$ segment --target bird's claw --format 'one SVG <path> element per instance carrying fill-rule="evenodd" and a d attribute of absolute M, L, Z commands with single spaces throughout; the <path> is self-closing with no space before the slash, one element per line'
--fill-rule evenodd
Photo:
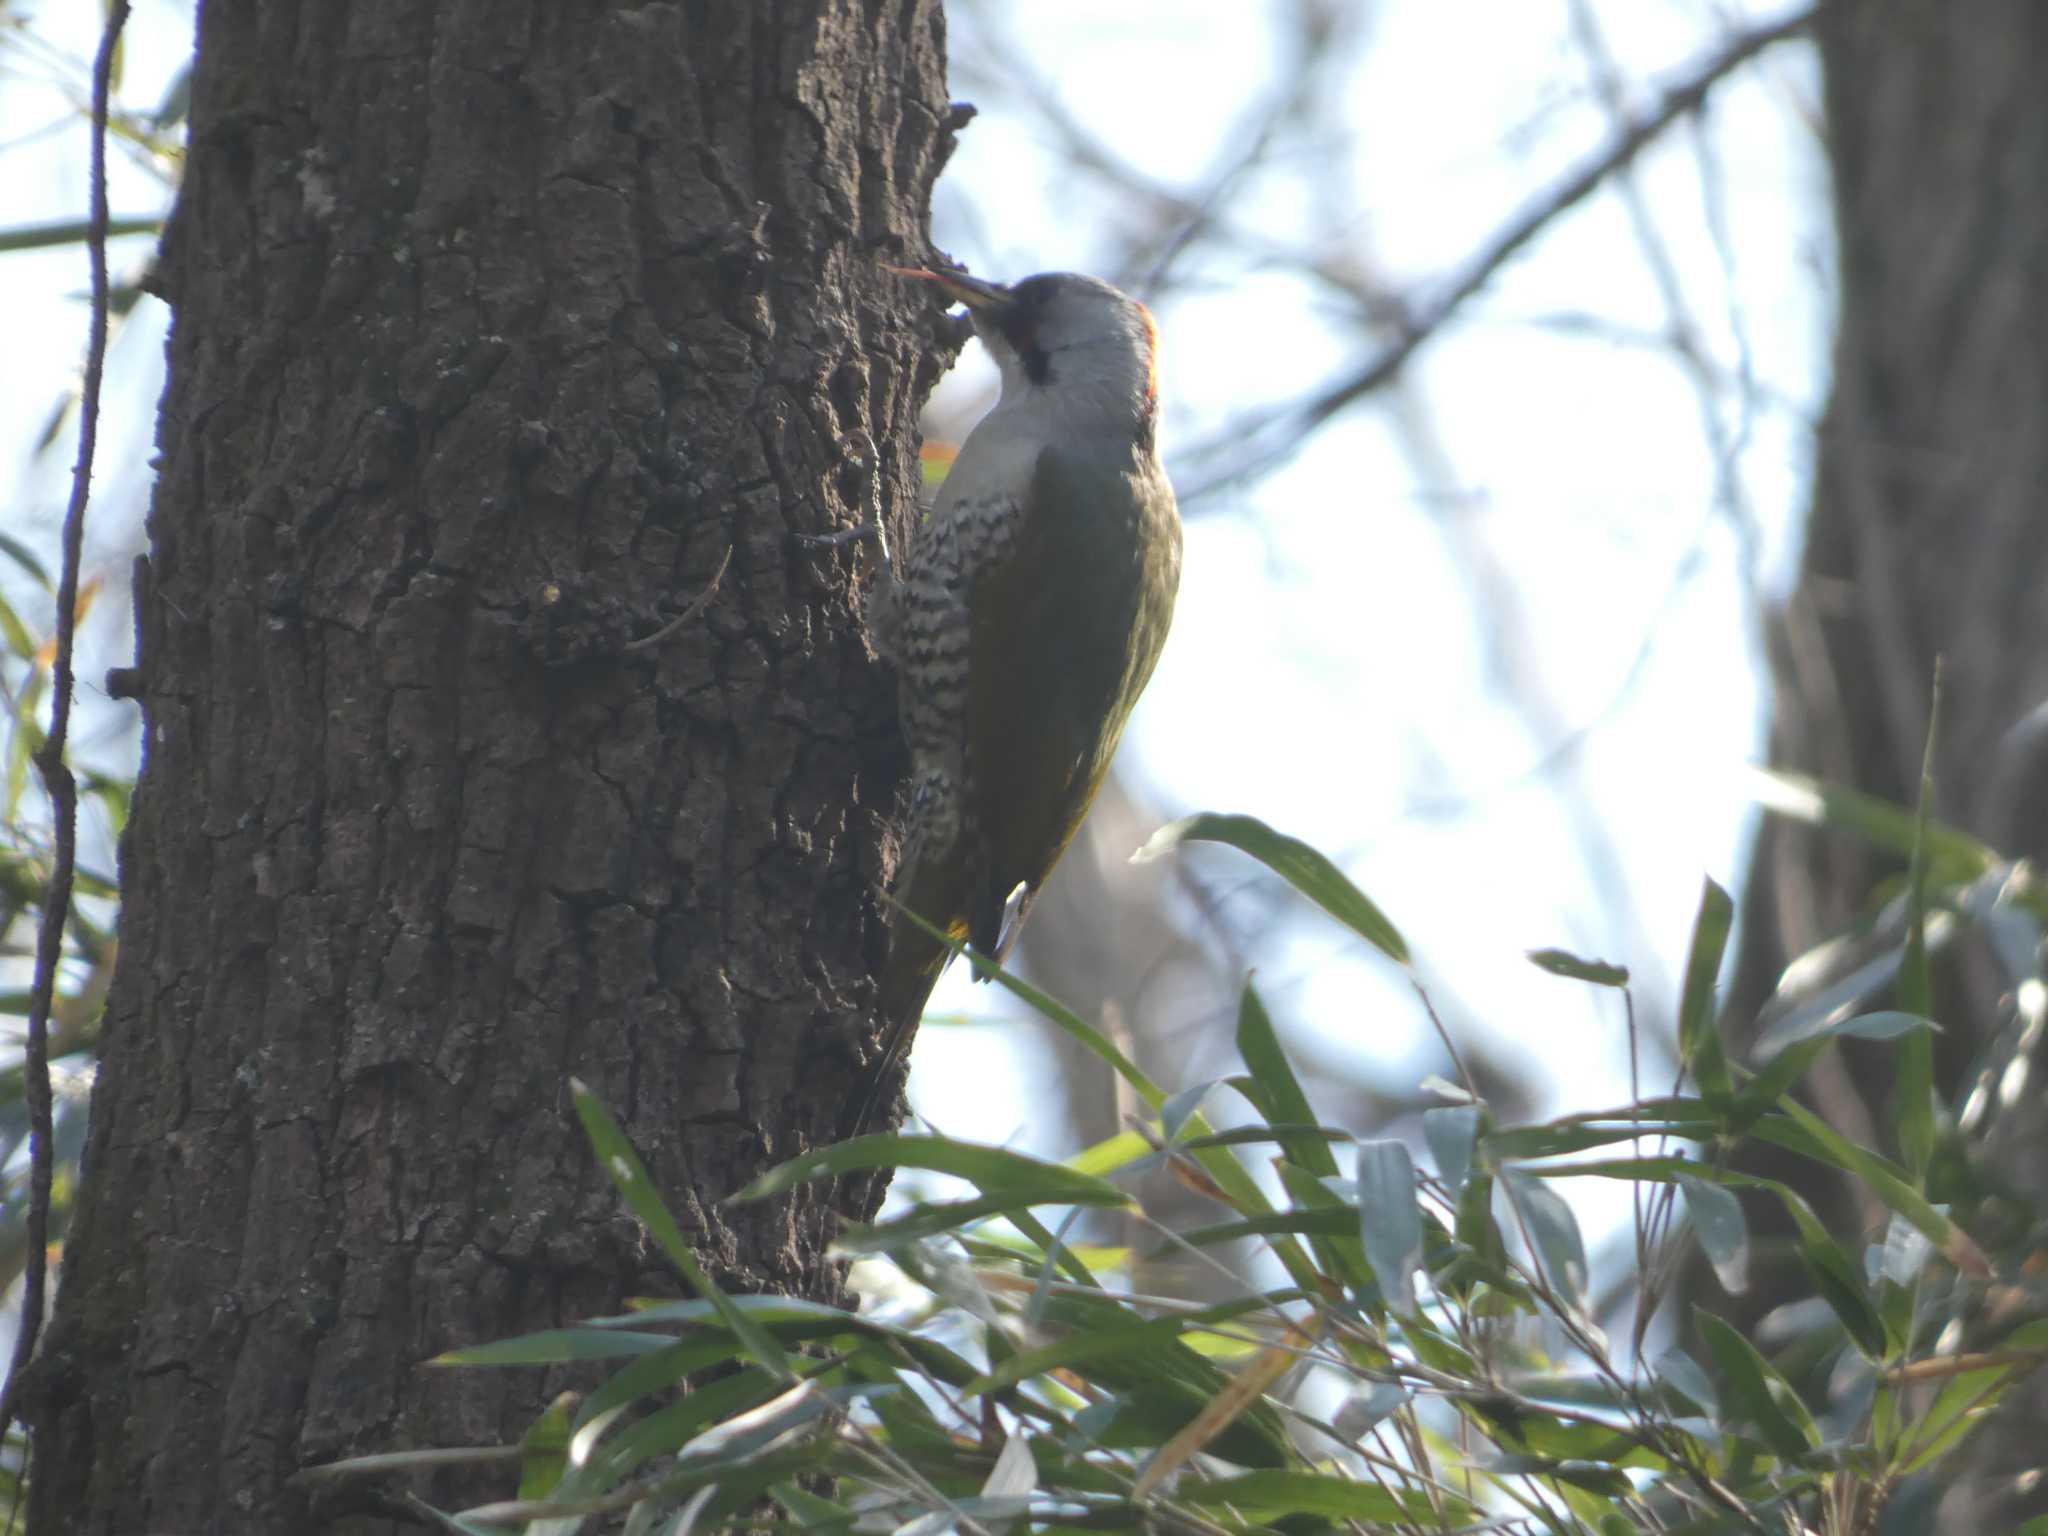
<path fill-rule="evenodd" d="M 880 523 L 864 522 L 848 528 L 822 534 L 794 534 L 793 539 L 802 547 L 840 549 L 868 539 L 886 545 L 884 531 Z"/>

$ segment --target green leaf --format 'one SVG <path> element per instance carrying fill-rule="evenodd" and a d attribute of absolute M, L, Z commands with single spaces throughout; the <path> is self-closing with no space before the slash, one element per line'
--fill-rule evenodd
<path fill-rule="evenodd" d="M 611 1374 L 597 1390 L 588 1395 L 577 1410 L 574 1427 L 579 1431 L 602 1416 L 639 1401 L 661 1395 L 682 1384 L 691 1372 L 727 1361 L 738 1354 L 738 1341 L 722 1329 L 704 1330 L 681 1342 L 672 1340 L 668 1348 L 640 1356 Z"/>
<path fill-rule="evenodd" d="M 1470 1284 L 1470 1272 L 1474 1270 L 1488 1283 L 1498 1286 L 1509 1284 L 1502 1237 L 1491 1210 L 1495 1179 L 1490 1173 L 1482 1172 L 1469 1178 L 1458 1199 L 1454 1232 L 1456 1239 L 1469 1256 L 1456 1267 L 1467 1276 L 1463 1283 Z M 1440 1276 L 1439 1284 L 1454 1283 Z"/>
<path fill-rule="evenodd" d="M 1167 1094 L 1099 1033 L 1080 1021 L 1077 1016 L 974 949 L 964 948 L 905 907 L 893 903 L 902 916 L 957 953 L 964 952 L 979 979 L 992 980 L 1010 991 L 1113 1067 L 1154 1114 L 1159 1114 L 1169 1099 Z M 1244 1212 L 1268 1212 L 1272 1207 L 1257 1182 L 1226 1148 L 1201 1150 L 1190 1154 L 1232 1205 Z M 1310 1258 L 1296 1243 L 1288 1240 L 1272 1244 L 1272 1249 L 1296 1283 L 1306 1289 L 1314 1285 L 1317 1276 Z M 1199 1113 L 1190 1113 L 1184 1128 L 1191 1137 L 1211 1135 L 1214 1130 Z"/>
<path fill-rule="evenodd" d="M 1624 988 L 1629 984 L 1630 974 L 1625 967 L 1602 961 L 1584 959 L 1560 949 L 1551 948 L 1530 951 L 1526 957 L 1541 969 L 1551 974 L 1609 988 Z"/>
<path fill-rule="evenodd" d="M 1159 1355 L 1164 1345 L 1180 1346 L 1183 1334 L 1200 1332 L 1202 1324 L 1217 1324 L 1270 1309 L 1270 1302 L 1263 1296 L 1238 1297 L 1191 1314 L 1175 1314 L 1148 1320 L 1118 1305 L 1086 1327 L 1050 1345 L 1018 1352 L 965 1386 L 963 1395 L 988 1394 L 1062 1368 L 1085 1378 L 1092 1374 L 1086 1367 L 1107 1360 L 1125 1360 L 1133 1356 Z"/>
<path fill-rule="evenodd" d="M 1101 1177 L 1125 1171 L 1157 1155 L 1154 1142 L 1132 1130 L 1124 1130 L 1065 1159 L 1063 1165 L 1079 1172 Z"/>
<path fill-rule="evenodd" d="M 501 1527 L 481 1525 L 443 1512 L 418 1501 L 416 1496 L 408 1495 L 411 1510 L 418 1518 L 432 1523 L 436 1528 L 450 1533 L 454 1536 L 500 1536 Z"/>
<path fill-rule="evenodd" d="M 1348 1205 L 1334 1205 L 1327 1208 L 1273 1212 L 1195 1227 L 1178 1234 L 1180 1241 L 1192 1246 L 1208 1246 L 1249 1236 L 1295 1235 L 1322 1236 L 1355 1236 L 1358 1228 L 1358 1212 Z"/>
<path fill-rule="evenodd" d="M 1746 1263 L 1747 1237 L 1739 1204 L 1721 1186 L 1766 1188 L 1778 1196 L 1799 1229 L 1799 1253 L 1823 1298 L 1863 1349 L 1875 1359 L 1886 1351 L 1886 1333 L 1858 1273 L 1794 1189 L 1777 1181 L 1666 1156 L 1567 1163 L 1518 1169 L 1520 1177 L 1590 1176 L 1675 1182 L 1684 1189 L 1702 1245 L 1720 1272 L 1724 1253 L 1732 1264 L 1738 1252 Z M 1731 1291 L 1736 1289 L 1725 1276 L 1722 1283 Z"/>
<path fill-rule="evenodd" d="M 1683 1349 L 1673 1348 L 1658 1357 L 1652 1366 L 1656 1377 L 1679 1396 L 1688 1400 L 1705 1413 L 1709 1419 L 1718 1419 L 1720 1415 L 1719 1401 L 1710 1377 Z"/>
<path fill-rule="evenodd" d="M 1357 1182 L 1332 1175 L 1318 1175 L 1281 1157 L 1273 1161 L 1291 1203 L 1304 1210 L 1339 1210 L 1351 1221 L 1348 1230 L 1308 1236 L 1322 1277 L 1355 1295 L 1378 1297 L 1377 1283 L 1356 1232 Z"/>
<path fill-rule="evenodd" d="M 1718 1028 L 1715 987 L 1732 924 L 1733 905 L 1727 893 L 1709 878 L 1704 884 L 1686 969 L 1679 1020 L 1681 1059 L 1710 1100 L 1727 1095 L 1732 1087 Z"/>
<path fill-rule="evenodd" d="M 1708 1143 L 1722 1133 L 1724 1115 L 1702 1099 L 1683 1096 L 1645 1100 L 1636 1105 L 1569 1115 L 1542 1124 L 1490 1131 L 1483 1138 L 1484 1155 L 1499 1160 L 1562 1155 L 1595 1147 L 1659 1136 Z"/>
<path fill-rule="evenodd" d="M 1970 1432 L 1991 1417 L 2000 1400 L 2025 1372 L 2014 1365 L 2004 1364 L 1979 1370 L 1961 1372 L 1944 1382 L 1938 1394 L 1906 1438 L 1905 1455 L 1900 1471 L 1909 1474 L 1929 1467 L 1953 1450 Z"/>
<path fill-rule="evenodd" d="M 1527 1235 L 1540 1263 L 1541 1274 L 1552 1290 L 1570 1306 L 1583 1312 L 1588 1299 L 1589 1275 L 1583 1239 L 1568 1203 L 1544 1183 L 1517 1171 L 1506 1176 L 1505 1188 L 1527 1230 Z"/>
<path fill-rule="evenodd" d="M 792 1379 L 790 1364 L 775 1340 L 711 1281 L 656 1190 L 640 1158 L 616 1122 L 586 1084 L 572 1076 L 570 1085 L 577 1112 L 599 1161 L 635 1215 L 698 1295 L 710 1303 L 753 1359 L 779 1379 Z"/>
<path fill-rule="evenodd" d="M 1618 1468 L 1594 1461 L 1558 1459 L 1542 1456 L 1516 1455 L 1500 1457 L 1482 1469 L 1495 1476 L 1538 1476 L 1560 1480 L 1610 1497 L 1625 1496 L 1634 1490 L 1626 1475 Z"/>
<path fill-rule="evenodd" d="M 780 1194 L 817 1177 L 881 1168 L 915 1169 L 946 1174 L 965 1180 L 987 1193 L 1008 1195 L 1014 1204 L 1072 1204 L 1094 1206 L 1127 1206 L 1132 1197 L 1112 1183 L 1057 1163 L 1049 1163 L 1003 1148 L 933 1136 L 869 1135 L 819 1148 L 773 1168 L 729 1197 L 728 1203 L 747 1203 Z"/>
<path fill-rule="evenodd" d="M 1724 1290 L 1737 1295 L 1747 1289 L 1750 1245 L 1747 1226 L 1739 1200 L 1731 1191 L 1686 1172 L 1676 1175 L 1676 1182 L 1684 1194 L 1693 1228 Z"/>
<path fill-rule="evenodd" d="M 47 594 L 55 596 L 56 587 L 40 558 L 28 544 L 13 535 L 0 530 L 0 551 L 18 566 Z"/>
<path fill-rule="evenodd" d="M 1322 1126 L 1276 1122 L 1266 1125 L 1242 1126 L 1223 1131 L 1182 1138 L 1173 1144 L 1181 1150 L 1189 1152 L 1217 1147 L 1257 1145 L 1279 1145 L 1291 1138 L 1311 1138 L 1324 1144 L 1351 1140 L 1347 1133 Z M 1246 1078 L 1237 1082 L 1256 1091 L 1256 1085 Z"/>
<path fill-rule="evenodd" d="M 1155 1112 L 1167 1095 L 1105 1036 L 1048 995 L 1016 977 L 971 949 L 965 951 L 978 979 L 995 981 L 1117 1072 L 1149 1107 Z"/>
<path fill-rule="evenodd" d="M 671 1335 L 585 1327 L 542 1331 L 444 1353 L 428 1363 L 445 1366 L 521 1366 L 636 1357 L 674 1346 L 677 1341 Z"/>
<path fill-rule="evenodd" d="M 829 1406 L 808 1379 L 786 1389 L 773 1378 L 752 1370 L 696 1386 L 688 1395 L 631 1425 L 605 1445 L 600 1455 L 605 1466 L 605 1481 L 615 1481 L 652 1457 L 673 1454 L 698 1441 L 716 1439 L 716 1444 L 703 1446 L 701 1454 L 730 1455 L 746 1448 L 756 1448 Z"/>
<path fill-rule="evenodd" d="M 192 62 L 189 58 L 173 75 L 152 115 L 158 130 L 176 126 L 184 121 L 189 113 L 191 88 Z"/>
<path fill-rule="evenodd" d="M 1930 811 L 1934 792 L 1933 764 L 1938 736 L 1942 688 L 1941 663 L 1937 656 L 1916 812 L 1907 891 L 1907 937 L 1899 981 L 1899 1001 L 1906 1012 L 1926 1018 L 1932 1013 L 1926 937 L 1926 889 L 1928 880 Z M 1923 1031 L 1908 1034 L 1899 1052 L 1896 1089 L 1899 1145 L 1904 1163 L 1923 1189 L 1937 1139 L 1932 1037 Z"/>
<path fill-rule="evenodd" d="M 1411 954 L 1396 927 L 1325 856 L 1307 844 L 1286 835 L 1249 816 L 1203 813 L 1176 820 L 1156 833 L 1133 858 L 1133 862 L 1150 862 L 1186 842 L 1207 841 L 1235 847 L 1266 865 L 1312 901 L 1399 964 L 1408 965 Z"/>
<path fill-rule="evenodd" d="M 1515 1164 L 1514 1171 L 1519 1177 L 1547 1179 L 1590 1177 L 1675 1184 L 1682 1177 L 1694 1177 L 1734 1187 L 1760 1186 L 1768 1182 L 1756 1177 L 1702 1163 L 1674 1154 L 1648 1156 Z"/>
<path fill-rule="evenodd" d="M 1168 1142 L 1181 1143 L 1188 1122 L 1200 1112 L 1207 1099 L 1226 1080 L 1222 1079 L 1212 1079 L 1175 1092 L 1162 1103 L 1158 1111 L 1162 1128 Z"/>
<path fill-rule="evenodd" d="M 742 1311 L 765 1327 L 794 1338 L 813 1338 L 823 1331 L 866 1332 L 879 1331 L 882 1326 L 870 1319 L 821 1302 L 774 1294 L 742 1294 L 727 1298 L 729 1306 Z M 706 1299 L 685 1299 L 632 1302 L 633 1311 L 617 1316 L 586 1320 L 587 1327 L 636 1329 L 651 1323 L 679 1324 L 697 1328 L 723 1325 L 724 1311 Z"/>
<path fill-rule="evenodd" d="M 1201 1507 L 1228 1506 L 1267 1514 L 1310 1514 L 1338 1520 L 1352 1520 L 1382 1524 L 1410 1522 L 1427 1511 L 1427 1506 L 1414 1507 L 1377 1485 L 1311 1472 L 1273 1470 L 1252 1472 L 1215 1481 L 1183 1485 L 1176 1496 L 1181 1501 Z"/>
<path fill-rule="evenodd" d="M 1355 1441 L 1363 1438 L 1392 1414 L 1408 1406 L 1415 1396 L 1414 1390 L 1389 1381 L 1366 1382 L 1355 1391 L 1338 1412 L 1336 1426 L 1342 1436 Z"/>
<path fill-rule="evenodd" d="M 1718 1317 L 1696 1308 L 1695 1315 L 1704 1338 L 1734 1399 L 1733 1407 L 1755 1427 L 1771 1451 L 1782 1459 L 1795 1462 L 1820 1442 L 1810 1415 L 1791 1387 L 1740 1333 Z"/>
<path fill-rule="evenodd" d="M 1854 1145 L 1794 1099 L 1782 1098 L 1779 1111 L 1757 1121 L 1753 1135 L 1857 1176 L 1891 1210 L 1903 1216 L 1931 1240 L 1949 1263 L 1976 1278 L 1988 1278 L 1993 1271 L 1975 1242 L 1922 1196 L 1895 1166 L 1880 1155 Z"/>
<path fill-rule="evenodd" d="M 35 752 L 40 749 L 45 736 L 37 714 L 50 679 L 49 669 L 37 668 L 31 672 L 26 686 L 22 687 L 15 703 L 14 727 L 10 743 L 4 803 L 4 819 L 9 825 L 18 820 Z"/>
<path fill-rule="evenodd" d="M 1265 1118 L 1276 1128 L 1281 1124 L 1314 1126 L 1317 1119 L 1254 988 L 1248 981 L 1242 993 L 1236 1043 L 1254 1081 L 1263 1089 Z M 1289 1160 L 1319 1176 L 1336 1175 L 1339 1167 L 1326 1139 L 1318 1133 L 1282 1134 L 1279 1139 Z"/>
<path fill-rule="evenodd" d="M 1455 1199 L 1462 1190 L 1471 1171 L 1478 1138 L 1488 1121 L 1487 1111 L 1480 1105 L 1459 1105 L 1426 1110 L 1423 1114 L 1424 1137 L 1437 1164 L 1440 1178 Z"/>
<path fill-rule="evenodd" d="M 952 1201 L 916 1202 L 894 1218 L 873 1224 L 848 1226 L 833 1239 L 834 1253 L 845 1256 L 891 1252 L 927 1238 L 953 1234 L 972 1223 L 1006 1214 L 1021 1203 L 1009 1192 L 1000 1192 Z"/>
<path fill-rule="evenodd" d="M 1866 1290 L 1861 1275 L 1799 1194 L 1785 1185 L 1773 1185 L 1798 1229 L 1800 1257 L 1821 1295 L 1865 1355 L 1873 1360 L 1882 1359 L 1888 1348 L 1884 1325 Z"/>
<path fill-rule="evenodd" d="M 1909 859 L 1919 835 L 1919 817 L 1877 797 L 1801 775 L 1774 770 L 1757 771 L 1757 802 L 1780 816 L 1849 832 L 1876 846 Z M 2001 862 L 1997 853 L 1969 835 L 1930 819 L 1927 823 L 1925 845 L 1933 859 L 1955 867 L 1966 878 L 1984 874 Z"/>
<path fill-rule="evenodd" d="M 1880 1273 L 1895 1286 L 1907 1289 L 1918 1282 L 1933 1254 L 1931 1242 L 1907 1221 L 1896 1213 L 1891 1213 L 1881 1251 Z"/>
<path fill-rule="evenodd" d="M 908 921 L 952 954 L 965 956 L 977 980 L 992 981 L 1019 999 L 1113 1069 L 1131 1088 L 1155 1115 L 1166 1098 L 1165 1092 L 1100 1032 L 1050 996 L 1006 971 L 1000 964 L 947 934 L 885 893 L 883 898 L 903 920 Z"/>
<path fill-rule="evenodd" d="M 519 1499 L 530 1500 L 544 1498 L 558 1486 L 567 1467 L 572 1418 L 577 1402 L 577 1393 L 561 1392 L 527 1430 L 520 1443 L 521 1474 L 518 1489 Z"/>
<path fill-rule="evenodd" d="M 20 660 L 33 661 L 39 651 L 39 643 L 4 598 L 0 598 L 0 642 L 4 642 L 7 651 Z"/>
<path fill-rule="evenodd" d="M 1797 1083 L 1830 1041 L 1839 1038 L 1856 1038 L 1879 1041 L 1896 1039 L 1917 1031 L 1923 1033 L 1937 1028 L 1929 1019 L 1904 1012 L 1888 1011 L 1863 1014 L 1808 1029 L 1805 1033 L 1789 1040 L 1781 1036 L 1758 1040 L 1757 1051 L 1768 1058 L 1768 1065 L 1740 1091 L 1739 1102 L 1760 1109 L 1771 1107 Z"/>
<path fill-rule="evenodd" d="M 1754 1050 L 1759 1059 L 1766 1059 L 1788 1042 L 1797 1041 L 1851 1017 L 1867 1001 L 1892 984 L 1904 955 L 1901 947 L 1887 948 L 1841 973 L 1842 963 L 1868 946 L 1868 939 L 1860 935 L 1843 935 L 1816 945 L 1786 966 L 1777 991 L 1758 1014 L 1759 1034 Z M 1815 980 L 1823 975 L 1835 978 L 1822 984 Z"/>
<path fill-rule="evenodd" d="M 850 1529 L 859 1518 L 858 1513 L 808 1491 L 793 1483 L 778 1483 L 769 1490 L 771 1497 L 805 1530 Z"/>
<path fill-rule="evenodd" d="M 1416 1309 L 1414 1276 L 1422 1261 L 1422 1230 L 1413 1165 L 1406 1145 L 1394 1139 L 1362 1142 L 1357 1149 L 1358 1218 L 1361 1242 L 1383 1297 L 1398 1316 L 1412 1317 Z"/>
<path fill-rule="evenodd" d="M 2028 906 L 2034 873 L 2003 867 L 1973 883 L 1967 894 L 1967 905 L 2010 984 L 2016 986 L 2043 979 L 2042 952 L 2044 919 L 2048 919 L 2048 911 Z"/>
<path fill-rule="evenodd" d="M 69 245 L 85 245 L 91 225 L 85 220 L 63 220 L 45 223 L 18 225 L 11 228 L 0 228 L 0 254 Z M 159 216 L 110 216 L 107 227 L 108 238 L 159 233 L 164 222 Z"/>
<path fill-rule="evenodd" d="M 820 1477 L 833 1450 L 830 1440 L 815 1436 L 784 1449 L 763 1450 L 749 1445 L 715 1454 L 694 1455 L 679 1463 L 680 1471 L 657 1482 L 649 1494 L 674 1509 L 684 1495 L 705 1488 L 713 1490 L 692 1529 L 711 1534 L 745 1526 L 741 1518 L 764 1497 L 767 1488 L 794 1477 Z M 765 1432 L 761 1439 L 778 1440 L 796 1426 L 791 1422 Z"/>

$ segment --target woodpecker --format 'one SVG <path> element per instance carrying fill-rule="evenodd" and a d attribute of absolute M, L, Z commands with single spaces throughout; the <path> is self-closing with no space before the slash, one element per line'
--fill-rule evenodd
<path fill-rule="evenodd" d="M 1105 282 L 1073 273 L 1041 273 L 1008 286 L 924 268 L 889 268 L 964 306 L 1000 373 L 1000 399 L 968 435 L 896 573 L 884 545 L 867 611 L 877 650 L 898 667 L 900 716 L 913 767 L 904 847 L 891 893 L 898 904 L 997 961 L 1006 955 L 1035 895 L 1075 835 L 1107 771 L 1132 708 L 1150 679 L 1170 625 L 1181 568 L 1181 530 L 1174 494 L 1156 453 L 1159 400 L 1156 327 L 1146 307 Z M 880 996 L 888 1039 L 850 1134 L 864 1129 L 950 952 L 897 914 Z"/>

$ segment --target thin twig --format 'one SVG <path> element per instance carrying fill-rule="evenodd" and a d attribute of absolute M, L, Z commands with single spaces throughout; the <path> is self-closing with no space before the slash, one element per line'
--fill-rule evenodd
<path fill-rule="evenodd" d="M 626 652 L 636 652 L 653 648 L 673 635 L 697 617 L 717 593 L 733 554 L 733 548 L 729 546 L 708 584 L 675 618 L 647 636 L 626 643 L 620 648 Z"/>
<path fill-rule="evenodd" d="M 56 601 L 51 727 L 34 758 L 50 800 L 54 827 L 53 863 L 40 921 L 24 1051 L 23 1081 L 30 1120 L 31 1157 L 24 1280 L 18 1332 L 5 1387 L 0 1390 L 0 1441 L 10 1431 L 18 1410 L 21 1386 L 40 1333 L 45 1307 L 49 1210 L 53 1177 L 53 1111 L 48 1059 L 48 1027 L 72 891 L 76 851 L 77 786 L 66 760 L 74 675 L 74 645 L 84 521 L 89 500 L 110 309 L 106 247 L 110 217 L 106 181 L 106 143 L 112 61 L 129 12 L 128 0 L 111 0 L 94 64 L 90 164 L 91 215 L 87 233 L 92 298 L 87 355 L 80 401 L 80 435 L 72 488 L 61 535 L 61 569 Z"/>
<path fill-rule="evenodd" d="M 1387 385 L 1400 373 L 1415 352 L 1488 285 L 1501 269 L 1542 231 L 1627 166 L 1672 125 L 1696 111 L 1720 82 L 1770 46 L 1806 30 L 1834 0 L 1816 0 L 1780 19 L 1735 34 L 1685 78 L 1669 88 L 1651 111 L 1629 122 L 1606 149 L 1512 218 L 1469 258 L 1460 272 L 1433 298 L 1400 324 L 1392 341 L 1365 367 L 1304 401 L 1231 426 L 1213 441 L 1211 454 L 1197 448 L 1194 456 L 1225 459 L 1228 467 L 1181 492 L 1182 505 L 1272 469 L 1291 455 L 1308 435 L 1361 398 Z M 1252 439 L 1270 436 L 1275 440 L 1253 446 Z"/>
<path fill-rule="evenodd" d="M 1476 1080 L 1464 1060 L 1451 1034 L 1438 1013 L 1431 998 L 1420 979 L 1411 974 L 1409 978 L 1412 987 L 1446 1051 L 1463 1087 L 1474 1103 L 1483 1102 Z"/>

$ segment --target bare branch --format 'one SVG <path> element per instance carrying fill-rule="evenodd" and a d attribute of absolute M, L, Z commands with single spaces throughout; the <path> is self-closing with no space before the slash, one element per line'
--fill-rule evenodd
<path fill-rule="evenodd" d="M 29 1109 L 31 1153 L 24 1282 L 19 1327 L 7 1380 L 0 1392 L 0 1440 L 15 1420 L 27 1367 L 34 1353 L 45 1310 L 49 1210 L 53 1176 L 53 1113 L 48 1061 L 48 1028 L 72 891 L 76 850 L 77 785 L 66 760 L 74 675 L 73 659 L 84 521 L 90 493 L 110 309 L 107 245 L 110 220 L 106 180 L 108 106 L 113 58 L 130 10 L 127 0 L 111 0 L 94 64 L 90 174 L 91 217 L 87 233 L 92 295 L 88 348 L 82 389 L 78 457 L 61 537 L 62 559 L 56 602 L 51 728 L 34 758 L 51 802 L 54 830 L 53 862 L 39 927 L 25 1043 L 24 1094 Z"/>
<path fill-rule="evenodd" d="M 675 634 L 697 617 L 717 593 L 733 554 L 733 548 L 729 547 L 707 585 L 675 618 L 647 636 L 625 643 L 620 649 L 630 653 L 654 648 Z"/>
<path fill-rule="evenodd" d="M 1415 352 L 1491 282 L 1499 271 L 1546 228 L 1626 166 L 1676 122 L 1697 111 L 1717 84 L 1769 47 L 1806 30 L 1835 0 L 1816 0 L 1783 18 L 1736 34 L 1681 81 L 1667 89 L 1656 108 L 1629 122 L 1606 149 L 1521 211 L 1489 239 L 1435 297 L 1400 321 L 1393 339 L 1368 365 L 1306 400 L 1272 409 L 1250 421 L 1236 424 L 1193 452 L 1195 460 L 1223 461 L 1225 467 L 1181 492 L 1182 505 L 1269 471 L 1292 455 L 1308 435 L 1363 397 L 1385 386 L 1401 372 Z"/>

